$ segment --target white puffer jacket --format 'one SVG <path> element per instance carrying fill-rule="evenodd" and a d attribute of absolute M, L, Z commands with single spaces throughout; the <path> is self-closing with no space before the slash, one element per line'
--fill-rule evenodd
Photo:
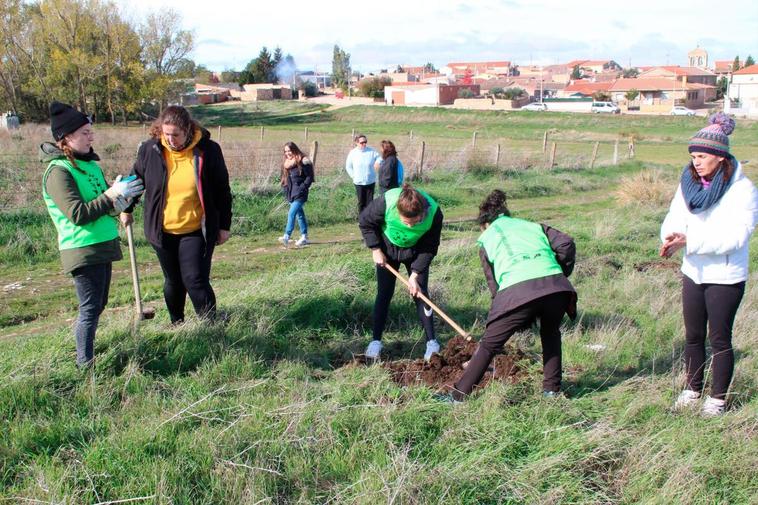
<path fill-rule="evenodd" d="M 680 184 L 673 199 L 668 213 L 661 227 L 661 241 L 671 233 L 678 232 L 686 235 L 686 248 L 681 269 L 682 273 L 698 284 L 734 284 L 748 279 L 749 240 L 758 220 L 758 192 L 750 180 L 744 176 L 740 163 L 737 165 L 732 182 L 720 200 L 708 210 L 698 214 L 690 212 L 685 202 Z"/>

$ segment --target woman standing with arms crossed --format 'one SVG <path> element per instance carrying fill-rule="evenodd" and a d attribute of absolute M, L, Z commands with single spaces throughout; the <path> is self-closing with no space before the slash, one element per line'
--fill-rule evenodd
<path fill-rule="evenodd" d="M 564 314 L 568 314 L 572 319 L 576 317 L 576 292 L 567 277 L 572 273 L 575 260 L 575 244 L 571 237 L 549 226 L 510 217 L 505 193 L 494 189 L 480 205 L 478 221 L 482 232 L 478 240 L 480 258 L 492 297 L 492 301 L 484 334 L 462 377 L 454 386 L 452 400 L 459 401 L 465 398 L 480 381 L 496 353 L 500 351 L 511 336 L 517 331 L 528 328 L 539 319 L 543 358 L 543 396 L 556 397 L 560 391 L 562 375 L 562 358 L 560 325 Z"/>
<path fill-rule="evenodd" d="M 140 146 L 132 173 L 144 182 L 144 228 L 145 236 L 156 252 L 164 275 L 164 296 L 172 324 L 183 323 L 186 297 L 188 293 L 198 317 L 212 319 L 216 316 L 216 297 L 210 283 L 211 260 L 215 246 L 225 243 L 229 239 L 232 214 L 232 200 L 227 169 L 220 146 L 210 139 L 210 133 L 193 120 L 187 110 L 180 106 L 168 106 L 153 124 L 150 131 L 151 138 Z M 126 225 L 132 222 L 132 214 L 122 214 L 122 220 Z"/>
<path fill-rule="evenodd" d="M 43 178 L 43 196 L 49 214 L 57 230 L 59 250 L 64 272 L 72 275 L 79 304 L 79 312 L 75 329 L 77 364 L 81 367 L 92 366 L 94 358 L 94 340 L 100 316 L 107 304 L 112 270 L 112 262 L 122 259 L 116 215 L 130 204 L 130 199 L 142 193 L 142 183 L 137 180 L 129 182 L 121 181 L 120 175 L 110 189 L 98 164 L 99 157 L 93 150 L 94 132 L 88 116 L 59 101 L 50 104 L 51 128 L 55 143 L 44 142 L 40 147 L 42 161 L 49 164 Z"/>
<path fill-rule="evenodd" d="M 287 142 L 284 146 L 284 158 L 282 168 L 281 181 L 286 199 L 290 204 L 284 235 L 278 239 L 281 244 L 287 247 L 294 229 L 296 218 L 300 229 L 301 236 L 294 244 L 299 247 L 309 244 L 307 235 L 308 231 L 308 225 L 304 210 L 304 205 L 307 201 L 310 187 L 314 180 L 314 171 L 312 162 L 303 154 L 295 143 Z"/>
<path fill-rule="evenodd" d="M 377 291 L 373 314 L 373 339 L 367 347 L 366 356 L 371 359 L 378 359 L 383 347 L 381 340 L 397 278 L 383 266 L 387 264 L 398 270 L 400 263 L 404 264 L 408 272 L 409 292 L 415 301 L 419 319 L 423 326 L 427 342 L 424 358 L 428 361 L 434 352 L 439 352 L 440 346 L 435 336 L 432 308 L 426 306 L 417 295 L 421 293 L 428 297 L 428 282 L 430 265 L 438 250 L 443 220 L 443 214 L 436 201 L 424 192 L 406 184 L 401 188 L 395 188 L 369 203 L 360 216 L 359 226 L 367 247 L 371 249 L 373 261 L 376 265 Z"/>
<path fill-rule="evenodd" d="M 729 137 L 735 126 L 735 121 L 721 112 L 709 117 L 709 124 L 691 138 L 688 149 L 691 160 L 682 172 L 679 185 L 661 229 L 661 256 L 670 257 L 679 249 L 684 249 L 682 268 L 682 297 L 685 334 L 684 354 L 687 384 L 674 403 L 676 409 L 694 406 L 700 401 L 704 385 L 706 332 L 711 345 L 712 357 L 712 390 L 702 405 L 702 414 L 708 416 L 720 415 L 725 412 L 727 393 L 733 376 L 734 356 L 732 345 L 732 330 L 735 317 L 743 295 L 748 274 L 749 240 L 758 220 L 758 191 L 743 173 L 740 163 L 730 154 Z"/>

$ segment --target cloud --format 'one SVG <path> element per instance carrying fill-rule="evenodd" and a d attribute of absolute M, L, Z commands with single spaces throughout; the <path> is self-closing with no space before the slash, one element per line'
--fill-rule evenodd
<path fill-rule="evenodd" d="M 619 20 L 614 20 L 611 22 L 612 26 L 613 26 L 621 30 L 627 30 L 629 27 L 627 23 L 623 21 Z"/>

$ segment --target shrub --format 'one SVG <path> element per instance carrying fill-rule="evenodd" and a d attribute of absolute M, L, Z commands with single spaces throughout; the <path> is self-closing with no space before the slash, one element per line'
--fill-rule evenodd
<path fill-rule="evenodd" d="M 516 99 L 526 94 L 525 90 L 519 87 L 509 88 L 505 89 L 503 95 L 505 99 L 511 100 Z"/>
<path fill-rule="evenodd" d="M 358 86 L 361 94 L 364 96 L 372 98 L 384 98 L 384 87 L 392 84 L 391 78 L 385 77 L 374 77 L 372 78 L 361 80 Z"/>
<path fill-rule="evenodd" d="M 469 98 L 473 98 L 474 94 L 472 90 L 468 88 L 463 88 L 459 90 L 458 94 L 458 98 L 468 99 Z"/>
<path fill-rule="evenodd" d="M 620 182 L 619 186 L 615 193 L 615 196 L 618 202 L 623 205 L 637 205 L 664 206 L 669 202 L 673 192 L 672 187 L 672 183 L 666 180 L 660 170 L 646 170 L 624 178 Z"/>

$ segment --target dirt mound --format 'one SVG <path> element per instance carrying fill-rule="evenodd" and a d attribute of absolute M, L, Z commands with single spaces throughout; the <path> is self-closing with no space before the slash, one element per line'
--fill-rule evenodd
<path fill-rule="evenodd" d="M 460 336 L 456 336 L 448 342 L 441 354 L 435 354 L 427 364 L 423 359 L 409 360 L 402 360 L 383 363 L 382 366 L 389 371 L 393 380 L 399 384 L 405 386 L 423 384 L 437 390 L 445 390 L 456 382 L 462 375 L 464 371 L 464 364 L 470 360 L 478 345 L 476 341 L 467 341 Z M 505 382 L 516 382 L 523 376 L 524 372 L 519 362 L 526 357 L 523 353 L 515 349 L 507 347 L 504 354 L 500 354 L 495 357 L 478 387 L 484 387 L 492 380 L 497 380 Z"/>

